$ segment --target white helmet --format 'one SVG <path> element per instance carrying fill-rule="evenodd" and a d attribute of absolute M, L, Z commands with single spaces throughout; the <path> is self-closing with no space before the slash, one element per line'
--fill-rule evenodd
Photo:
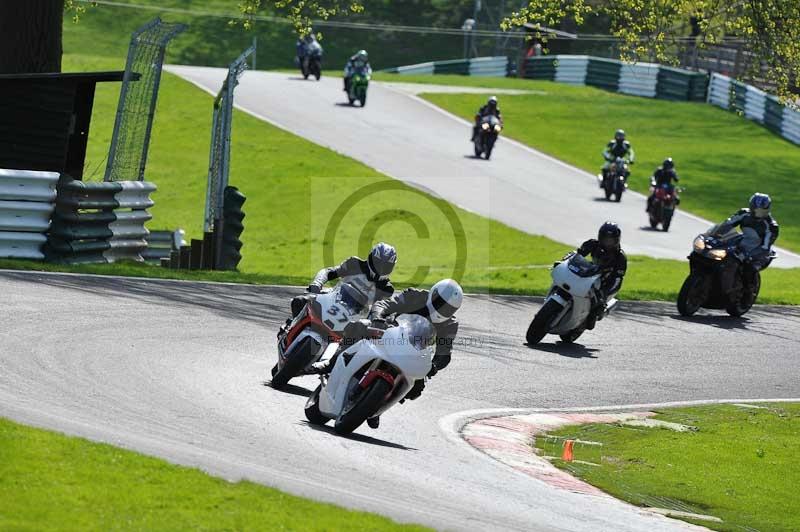
<path fill-rule="evenodd" d="M 441 323 L 452 317 L 462 304 L 463 298 L 463 291 L 460 285 L 455 281 L 451 279 L 445 279 L 436 283 L 431 289 L 428 295 L 427 306 L 431 321 L 435 323 Z"/>

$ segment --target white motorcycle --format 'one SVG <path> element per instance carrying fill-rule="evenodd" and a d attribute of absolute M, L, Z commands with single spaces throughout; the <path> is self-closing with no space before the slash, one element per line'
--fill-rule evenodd
<path fill-rule="evenodd" d="M 341 435 L 349 434 L 368 419 L 380 415 L 406 396 L 417 380 L 424 379 L 431 370 L 435 344 L 435 332 L 430 322 L 421 316 L 405 314 L 397 317 L 396 325 L 386 330 L 369 328 L 370 338 L 358 341 L 340 353 L 329 376 L 321 376 L 321 383 L 306 402 L 305 416 L 312 424 L 324 424 L 329 420 L 335 420 L 334 430 Z M 332 356 L 340 346 L 332 342 L 327 349 L 326 356 Z"/>
<path fill-rule="evenodd" d="M 592 263 L 578 253 L 572 252 L 554 267 L 552 271 L 553 284 L 542 306 L 533 319 L 527 331 L 526 338 L 529 345 L 537 344 L 548 333 L 559 335 L 562 341 L 572 344 L 586 329 L 586 322 L 597 300 L 597 295 L 602 280 L 599 266 Z M 607 303 L 605 314 L 611 311 L 618 301 L 612 297 Z"/>
<path fill-rule="evenodd" d="M 290 379 L 298 375 L 307 367 L 319 360 L 330 343 L 339 341 L 346 326 L 351 322 L 365 317 L 369 309 L 370 297 L 351 283 L 341 282 L 329 292 L 308 296 L 304 308 L 286 325 L 282 327 L 278 334 L 278 361 L 272 369 L 272 377 L 271 386 L 277 389 L 284 387 Z"/>

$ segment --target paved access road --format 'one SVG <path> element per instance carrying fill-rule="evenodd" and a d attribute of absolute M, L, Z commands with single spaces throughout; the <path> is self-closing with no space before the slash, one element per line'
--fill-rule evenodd
<path fill-rule="evenodd" d="M 669 233 L 655 232 L 648 229 L 644 197 L 629 191 L 619 204 L 603 200 L 595 178 L 584 172 L 507 139 L 501 139 L 490 162 L 472 158 L 469 124 L 414 96 L 418 89 L 402 84 L 371 83 L 366 108 L 348 107 L 340 78 L 323 77 L 320 82 L 306 81 L 294 74 L 260 72 L 245 72 L 235 93 L 237 106 L 294 133 L 356 159 L 388 175 L 430 190 L 451 202 L 531 234 L 545 235 L 557 241 L 576 246 L 592 235 L 607 218 L 617 221 L 623 229 L 624 246 L 627 253 L 685 260 L 695 236 L 709 228 L 711 223 L 679 211 Z M 168 70 L 213 93 L 218 91 L 226 74 L 225 69 L 201 67 L 167 66 Z M 800 256 L 782 251 L 774 267 L 800 267 Z M 429 86 L 432 92 L 441 92 L 443 87 Z M 637 177 L 652 170 L 639 168 Z M 598 155 L 598 168 L 602 161 Z"/>
<path fill-rule="evenodd" d="M 276 356 L 275 334 L 297 289 L 0 271 L 4 318 L 0 336 L 0 416 L 96 439 L 201 468 L 230 479 L 247 478 L 299 494 L 442 529 L 487 530 L 623 530 L 652 531 L 685 528 L 678 522 L 648 515 L 620 503 L 550 489 L 491 460 L 449 437 L 438 427 L 441 418 L 463 410 L 488 408 L 597 406 L 698 399 L 800 397 L 800 309 L 761 307 L 741 319 L 706 314 L 689 321 L 678 317 L 672 304 L 622 303 L 618 312 L 582 338 L 583 345 L 559 346 L 550 337 L 536 350 L 523 345 L 525 328 L 538 306 L 532 298 L 468 296 L 459 315 L 463 327 L 452 365 L 434 379 L 421 398 L 386 413 L 377 432 L 364 427 L 347 439 L 307 424 L 302 411 L 307 395 L 316 383 L 313 377 L 303 377 L 285 394 L 263 385 Z"/>

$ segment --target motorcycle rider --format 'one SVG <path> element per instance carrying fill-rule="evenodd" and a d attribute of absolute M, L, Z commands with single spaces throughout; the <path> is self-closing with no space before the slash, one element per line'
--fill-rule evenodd
<path fill-rule="evenodd" d="M 634 164 L 635 154 L 631 144 L 626 139 L 626 135 L 623 129 L 618 129 L 615 133 L 614 138 L 607 145 L 602 155 L 606 161 L 602 168 L 602 178 L 606 179 L 608 170 L 617 157 L 624 158 L 630 165 Z M 603 188 L 603 182 L 600 182 L 600 188 Z"/>
<path fill-rule="evenodd" d="M 344 68 L 344 91 L 349 94 L 350 90 L 350 82 L 353 76 L 358 70 L 365 69 L 367 75 L 371 75 L 372 71 L 366 50 L 362 49 L 349 58 Z"/>
<path fill-rule="evenodd" d="M 746 281 L 752 279 L 755 273 L 766 268 L 770 264 L 772 247 L 779 235 L 779 225 L 771 214 L 771 199 L 769 195 L 757 192 L 750 197 L 749 208 L 743 208 L 723 222 L 718 229 L 718 234 L 725 234 L 736 227 L 740 228 L 744 236 L 739 245 L 740 258 L 745 266 Z M 732 267 L 725 269 L 722 273 L 722 287 L 733 287 L 733 277 L 736 272 L 736 264 L 732 262 Z"/>
<path fill-rule="evenodd" d="M 473 131 L 471 141 L 474 142 L 477 137 L 479 125 L 483 117 L 490 116 L 495 116 L 502 122 L 501 112 L 498 105 L 498 100 L 496 96 L 491 96 L 487 101 L 487 103 L 481 107 L 475 115 Z"/>
<path fill-rule="evenodd" d="M 312 55 L 316 49 L 321 55 L 322 49 L 313 33 L 310 33 L 298 39 L 296 45 L 296 52 L 298 64 L 302 66 L 304 58 L 308 55 Z"/>
<path fill-rule="evenodd" d="M 453 343 L 458 331 L 458 322 L 455 316 L 463 301 L 463 290 L 457 282 L 451 279 L 444 279 L 434 284 L 430 290 L 422 290 L 409 287 L 391 298 L 378 301 L 373 305 L 368 319 L 355 323 L 345 331 L 347 338 L 341 345 L 350 345 L 367 336 L 366 328 L 370 326 L 385 328 L 386 318 L 403 314 L 412 314 L 419 315 L 431 321 L 436 334 L 436 348 L 428 378 L 431 378 L 450 363 Z M 313 364 L 310 372 L 323 374 L 331 372 L 339 352 L 328 360 Z M 414 400 L 420 396 L 425 386 L 425 380 L 421 379 L 416 381 L 403 400 Z M 379 417 L 368 418 L 368 425 L 372 428 L 379 428 Z"/>
<path fill-rule="evenodd" d="M 307 288 L 307 292 L 313 294 L 319 294 L 326 283 L 336 279 L 340 279 L 353 285 L 366 294 L 375 294 L 371 302 L 391 297 L 394 292 L 394 288 L 389 279 L 397 260 L 397 254 L 394 247 L 384 242 L 378 242 L 371 250 L 366 260 L 353 256 L 345 260 L 336 267 L 323 268 L 316 275 Z M 306 296 L 298 296 L 293 299 L 291 305 L 293 318 L 301 311 L 306 302 Z"/>
<path fill-rule="evenodd" d="M 620 246 L 621 230 L 615 222 L 607 221 L 599 229 L 597 239 L 590 239 L 586 241 L 577 249 L 577 253 L 585 257 L 590 255 L 593 263 L 600 266 L 602 279 L 595 306 L 587 319 L 586 329 L 592 330 L 598 320 L 604 316 L 607 300 L 620 290 L 627 267 L 627 258 Z"/>
<path fill-rule="evenodd" d="M 671 157 L 667 157 L 659 167 L 654 171 L 652 179 L 654 186 L 651 195 L 648 197 L 647 202 L 646 212 L 649 212 L 655 197 L 655 189 L 664 185 L 667 185 L 671 190 L 674 189 L 673 182 L 677 183 L 679 178 L 676 172 L 674 162 Z M 675 199 L 676 206 L 680 203 L 680 200 L 676 194 Z"/>

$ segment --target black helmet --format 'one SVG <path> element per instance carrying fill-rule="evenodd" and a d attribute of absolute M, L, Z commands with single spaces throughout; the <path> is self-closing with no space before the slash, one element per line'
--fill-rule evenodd
<path fill-rule="evenodd" d="M 668 157 L 663 161 L 662 165 L 663 169 L 668 170 L 674 169 L 674 162 L 672 158 Z"/>
<path fill-rule="evenodd" d="M 750 197 L 749 204 L 750 212 L 757 218 L 765 218 L 769 216 L 771 205 L 771 199 L 769 195 L 762 193 L 755 193 Z"/>
<path fill-rule="evenodd" d="M 371 250 L 368 257 L 368 266 L 372 273 L 379 277 L 386 277 L 392 272 L 397 260 L 397 254 L 394 247 L 383 242 L 379 242 Z"/>
<path fill-rule="evenodd" d="M 600 248 L 607 251 L 620 249 L 621 230 L 617 224 L 613 222 L 607 221 L 600 228 L 598 232 L 598 241 Z"/>
<path fill-rule="evenodd" d="M 615 133 L 615 137 L 614 137 L 617 142 L 621 142 L 625 140 L 626 136 L 624 130 L 620 129 L 618 129 Z"/>
<path fill-rule="evenodd" d="M 495 109 L 497 107 L 498 101 L 496 96 L 492 96 L 488 99 L 487 104 L 491 109 Z"/>

